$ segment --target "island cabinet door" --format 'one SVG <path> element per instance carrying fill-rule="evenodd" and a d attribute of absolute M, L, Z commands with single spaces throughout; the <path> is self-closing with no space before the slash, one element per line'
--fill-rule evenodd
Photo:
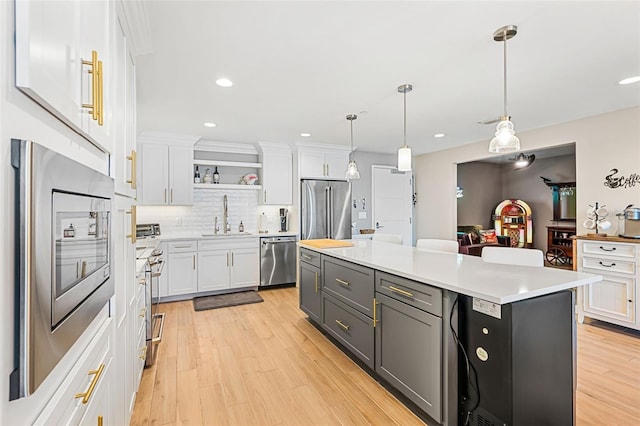
<path fill-rule="evenodd" d="M 376 315 L 378 322 L 375 329 L 375 371 L 435 420 L 441 423 L 442 385 L 442 319 L 402 302 L 378 293 L 376 297 L 377 306 Z"/>
<path fill-rule="evenodd" d="M 300 266 L 300 281 L 299 286 L 300 308 L 303 311 L 308 315 L 310 319 L 320 325 L 322 322 L 322 313 L 321 309 L 322 305 L 320 268 L 301 261 Z"/>

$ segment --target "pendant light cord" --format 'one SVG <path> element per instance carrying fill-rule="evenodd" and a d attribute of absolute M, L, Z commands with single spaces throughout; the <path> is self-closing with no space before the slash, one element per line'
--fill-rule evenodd
<path fill-rule="evenodd" d="M 503 101 L 504 107 L 504 117 L 508 117 L 507 112 L 507 29 L 505 28 L 503 35 L 503 41 L 504 45 L 503 50 L 504 62 L 503 66 L 504 76 L 504 89 L 503 87 L 504 97 Z"/>
<path fill-rule="evenodd" d="M 353 161 L 353 119 L 350 120 L 351 136 L 351 146 L 350 157 L 349 155 L 350 162 Z"/>
<path fill-rule="evenodd" d="M 407 145 L 406 140 L 406 97 L 407 91 L 405 87 L 404 94 L 404 147 L 408 146 Z"/>

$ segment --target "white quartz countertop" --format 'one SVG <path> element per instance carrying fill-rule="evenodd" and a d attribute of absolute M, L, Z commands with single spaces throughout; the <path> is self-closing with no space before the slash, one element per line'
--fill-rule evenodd
<path fill-rule="evenodd" d="M 602 280 L 602 276 L 593 274 L 545 267 L 535 267 L 508 265 L 483 262 L 480 257 L 458 254 L 421 250 L 413 247 L 368 240 L 352 240 L 354 247 L 320 249 L 300 243 L 301 247 L 347 261 L 458 293 L 500 304 L 506 304 L 584 285 Z"/>
<path fill-rule="evenodd" d="M 297 236 L 297 233 L 293 232 L 280 232 L 258 233 L 245 233 L 233 232 L 225 234 L 221 232 L 217 234 L 210 232 L 201 233 L 191 232 L 186 233 L 178 233 L 164 234 L 150 239 L 153 240 L 165 241 L 184 240 L 216 239 L 233 238 L 253 238 L 272 237 L 293 236 Z"/>

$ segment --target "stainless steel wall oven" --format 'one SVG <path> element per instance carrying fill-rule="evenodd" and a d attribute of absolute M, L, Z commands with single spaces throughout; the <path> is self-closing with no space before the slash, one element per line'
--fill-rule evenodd
<path fill-rule="evenodd" d="M 111 200 L 114 189 L 113 179 L 81 164 L 33 142 L 12 139 L 12 165 L 15 169 L 16 202 L 15 279 L 15 368 L 11 375 L 10 400 L 32 394 L 44 380 L 108 301 L 114 292 L 111 274 Z"/>

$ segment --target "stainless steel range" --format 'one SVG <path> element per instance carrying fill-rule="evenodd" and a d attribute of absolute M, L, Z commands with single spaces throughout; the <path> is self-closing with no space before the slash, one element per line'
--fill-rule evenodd
<path fill-rule="evenodd" d="M 159 299 L 159 282 L 164 268 L 163 251 L 152 247 L 138 247 L 137 257 L 140 259 L 147 259 L 145 266 L 145 319 L 146 341 L 147 346 L 145 362 L 145 368 L 154 364 L 157 354 L 157 344 L 162 341 L 165 313 L 158 313 Z M 158 224 L 138 224 L 136 231 L 137 236 L 144 245 L 144 238 L 153 238 L 160 235 L 160 228 Z M 149 244 L 155 247 L 157 244 Z"/>

